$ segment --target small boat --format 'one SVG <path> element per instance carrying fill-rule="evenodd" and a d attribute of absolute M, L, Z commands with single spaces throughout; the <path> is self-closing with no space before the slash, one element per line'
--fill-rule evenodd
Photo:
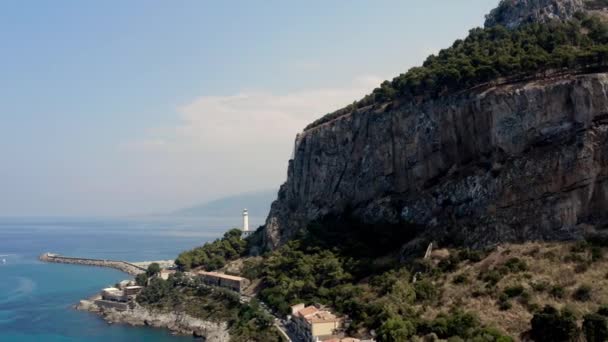
<path fill-rule="evenodd" d="M 2 264 L 6 264 L 6 259 L 2 259 Z"/>

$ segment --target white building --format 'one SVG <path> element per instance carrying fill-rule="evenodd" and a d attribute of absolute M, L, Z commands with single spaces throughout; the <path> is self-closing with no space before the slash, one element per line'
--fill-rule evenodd
<path fill-rule="evenodd" d="M 244 209 L 243 214 L 243 231 L 247 232 L 248 230 L 249 232 L 249 227 L 248 210 L 246 209 Z"/>
<path fill-rule="evenodd" d="M 249 222 L 248 211 L 249 210 L 245 209 L 243 211 L 243 223 L 242 232 L 243 237 L 246 237 L 251 234 L 251 231 L 249 229 Z"/>

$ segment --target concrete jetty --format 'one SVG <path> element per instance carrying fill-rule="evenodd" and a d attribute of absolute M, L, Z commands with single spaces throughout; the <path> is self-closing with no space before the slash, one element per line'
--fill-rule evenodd
<path fill-rule="evenodd" d="M 54 263 L 73 264 L 113 268 L 131 275 L 135 276 L 146 271 L 146 268 L 125 261 L 85 258 L 67 257 L 52 253 L 44 253 L 39 258 L 41 261 Z"/>

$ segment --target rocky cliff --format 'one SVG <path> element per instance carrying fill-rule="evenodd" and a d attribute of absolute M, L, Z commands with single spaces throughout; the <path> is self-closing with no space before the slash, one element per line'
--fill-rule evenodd
<path fill-rule="evenodd" d="M 402 224 L 404 229 L 415 229 L 421 236 L 436 239 L 447 237 L 452 242 L 478 247 L 506 241 L 569 239 L 577 237 L 592 226 L 604 226 L 608 218 L 608 111 L 608 74 L 586 74 L 503 85 L 419 103 L 384 103 L 364 108 L 303 132 L 297 139 L 294 156 L 289 164 L 287 181 L 282 187 L 266 222 L 265 239 L 267 247 L 275 247 L 292 238 L 297 231 L 312 221 L 330 215 L 349 214 L 362 222 Z"/>
<path fill-rule="evenodd" d="M 496 9 L 493 10 L 486 18 L 485 27 L 500 25 L 509 28 L 514 28 L 522 24 L 532 22 L 539 22 L 543 23 L 552 20 L 567 20 L 571 18 L 578 12 L 586 11 L 588 6 L 592 5 L 593 1 L 577 0 L 503 0 Z"/>
<path fill-rule="evenodd" d="M 166 328 L 177 334 L 194 336 L 202 338 L 204 341 L 215 342 L 225 342 L 230 340 L 230 336 L 228 332 L 227 323 L 222 323 L 210 322 L 195 318 L 184 313 L 174 312 L 166 312 L 154 311 L 143 307 L 136 304 L 127 310 L 123 311 L 110 308 L 103 308 L 98 306 L 91 300 L 82 300 L 76 308 L 79 310 L 92 312 L 101 315 L 107 322 L 126 324 L 134 326 L 148 326 L 158 328 Z"/>

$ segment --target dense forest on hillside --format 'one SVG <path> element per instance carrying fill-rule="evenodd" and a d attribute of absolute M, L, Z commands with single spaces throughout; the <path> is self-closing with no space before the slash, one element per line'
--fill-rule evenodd
<path fill-rule="evenodd" d="M 207 271 L 212 271 L 223 267 L 227 261 L 233 260 L 242 256 L 246 252 L 247 242 L 241 238 L 242 232 L 238 229 L 232 229 L 224 234 L 222 238 L 193 249 L 188 251 L 182 252 L 177 258 L 175 262 L 178 267 L 184 271 L 188 271 L 194 268 L 201 267 Z"/>
<path fill-rule="evenodd" d="M 590 236 L 587 241 L 566 243 L 531 243 L 520 245 L 505 245 L 491 250 L 479 251 L 465 249 L 439 250 L 429 259 L 419 259 L 403 264 L 397 262 L 393 255 L 369 259 L 353 257 L 348 248 L 320 248 L 317 237 L 310 238 L 305 234 L 276 250 L 259 257 L 246 260 L 243 275 L 252 279 L 260 279 L 263 285 L 258 297 L 281 314 L 289 314 L 289 306 L 298 303 L 323 304 L 350 318 L 349 334 L 357 336 L 375 330 L 379 341 L 418 341 L 417 337 L 431 334 L 450 341 L 513 341 L 509 336 L 521 338 L 520 334 L 526 334 L 536 341 L 577 341 L 584 336 L 589 341 L 606 341 L 608 337 L 608 304 L 608 283 L 606 251 L 607 239 Z M 374 243 L 368 239 L 368 244 L 373 247 Z"/>
<path fill-rule="evenodd" d="M 570 72 L 608 67 L 608 25 L 598 17 L 580 13 L 576 19 L 566 22 L 535 23 L 524 25 L 511 31 L 501 26 L 472 29 L 464 40 L 458 40 L 450 47 L 428 57 L 421 67 L 415 67 L 389 81 L 385 81 L 369 95 L 340 110 L 325 116 L 309 125 L 306 130 L 363 107 L 397 99 L 412 100 L 442 96 L 503 79 L 510 81 L 520 80 L 541 73 Z"/>

